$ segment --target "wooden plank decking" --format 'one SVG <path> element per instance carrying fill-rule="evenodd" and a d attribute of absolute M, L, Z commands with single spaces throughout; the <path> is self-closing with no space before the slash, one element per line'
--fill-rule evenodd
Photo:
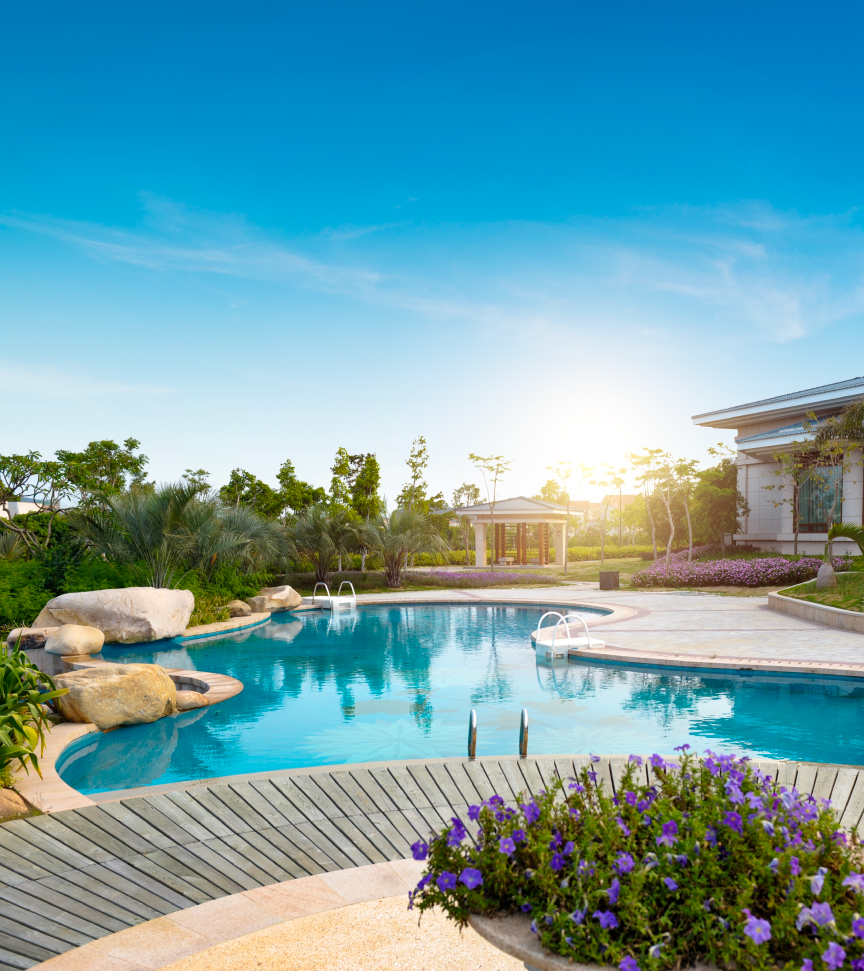
<path fill-rule="evenodd" d="M 524 791 L 537 792 L 557 776 L 565 780 L 586 763 L 585 755 L 556 758 L 445 760 L 274 774 L 268 778 L 188 787 L 15 821 L 0 826 L 0 971 L 30 968 L 60 953 L 142 922 L 240 891 L 325 872 L 409 857 L 411 843 L 459 816 L 467 825 L 467 807 L 496 792 L 509 801 Z M 831 800 L 845 827 L 857 830 L 864 814 L 864 768 L 836 765 L 759 762 L 761 769 L 773 772 L 780 782 Z M 613 788 L 624 768 L 623 759 L 607 756 L 596 767 L 603 784 Z"/>

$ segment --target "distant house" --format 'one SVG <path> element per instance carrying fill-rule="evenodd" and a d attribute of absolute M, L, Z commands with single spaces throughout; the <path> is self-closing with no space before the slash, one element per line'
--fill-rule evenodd
<path fill-rule="evenodd" d="M 0 518 L 13 518 L 18 515 L 29 512 L 37 511 L 44 507 L 31 501 L 21 501 L 11 501 L 7 503 L 8 511 L 0 505 Z"/>
<path fill-rule="evenodd" d="M 813 436 L 803 427 L 811 414 L 823 418 L 838 414 L 847 404 L 864 398 L 864 376 L 808 389 L 693 416 L 692 423 L 705 427 L 737 430 L 736 440 L 739 489 L 746 499 L 750 509 L 735 540 L 783 552 L 793 552 L 795 520 L 791 503 L 777 503 L 792 494 L 787 487 L 783 492 L 765 487 L 783 483 L 775 473 L 779 466 L 773 455 L 795 442 L 806 442 Z M 802 487 L 798 505 L 799 552 L 822 554 L 827 537 L 826 508 L 830 508 L 839 490 L 835 519 L 862 524 L 864 493 L 860 449 L 851 453 L 852 468 L 848 473 L 818 485 L 807 483 Z M 837 540 L 837 550 L 850 547 L 857 552 L 856 545 Z"/>

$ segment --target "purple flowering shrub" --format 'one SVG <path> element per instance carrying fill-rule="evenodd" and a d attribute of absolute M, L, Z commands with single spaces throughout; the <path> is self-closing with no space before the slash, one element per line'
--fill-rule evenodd
<path fill-rule="evenodd" d="M 467 822 L 454 818 L 451 826 L 427 843 L 420 841 L 412 847 L 416 859 L 428 859 L 428 868 L 410 899 L 421 911 L 438 905 L 461 926 L 470 914 L 523 913 L 546 949 L 578 962 L 618 966 L 623 971 L 652 971 L 704 962 L 723 967 L 812 971 L 864 970 L 864 862 L 857 836 L 842 832 L 828 802 L 779 786 L 745 759 L 708 752 L 703 759 L 686 752 L 673 764 L 654 754 L 649 761 L 650 784 L 641 758 L 632 755 L 614 796 L 599 784 L 593 765 L 582 770 L 579 777 L 511 805 L 497 795 L 467 810 Z"/>
<path fill-rule="evenodd" d="M 538 585 L 548 586 L 557 584 L 557 578 L 527 573 L 499 571 L 437 571 L 433 572 L 405 572 L 404 582 L 412 584 L 428 586 L 441 586 L 447 588 L 484 588 L 502 586 L 529 585 Z"/>
<path fill-rule="evenodd" d="M 646 569 L 633 573 L 630 578 L 631 584 L 637 587 L 680 587 L 733 585 L 751 587 L 770 585 L 776 586 L 803 582 L 815 578 L 823 559 L 816 557 L 803 557 L 797 560 L 790 560 L 780 556 L 751 559 L 739 559 L 735 558 L 704 561 L 686 561 L 686 553 L 671 556 L 668 572 L 665 559 L 659 559 Z M 832 562 L 835 570 L 840 571 L 850 569 L 850 557 L 833 557 Z"/>

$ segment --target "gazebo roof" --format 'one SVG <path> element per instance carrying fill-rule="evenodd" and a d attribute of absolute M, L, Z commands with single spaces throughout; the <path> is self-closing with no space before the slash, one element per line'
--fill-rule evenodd
<path fill-rule="evenodd" d="M 535 516 L 539 514 L 566 514 L 567 510 L 565 506 L 547 501 L 521 496 L 505 499 L 496 501 L 494 509 L 496 516 L 500 514 L 509 518 L 517 517 L 523 514 Z M 458 515 L 489 515 L 491 511 L 491 504 L 487 502 L 474 505 L 451 509 L 452 513 Z"/>

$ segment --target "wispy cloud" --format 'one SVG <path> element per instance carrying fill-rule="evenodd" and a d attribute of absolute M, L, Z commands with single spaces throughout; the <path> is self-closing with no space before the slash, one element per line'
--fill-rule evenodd
<path fill-rule="evenodd" d="M 27 396 L 37 393 L 40 399 L 47 398 L 75 399 L 93 397 L 131 396 L 160 397 L 177 393 L 178 389 L 163 385 L 147 383 L 127 383 L 115 381 L 106 381 L 90 377 L 77 370 L 73 373 L 45 365 L 29 365 L 20 361 L 0 360 L 0 372 L 4 376 L 0 386 L 0 395 Z"/>

